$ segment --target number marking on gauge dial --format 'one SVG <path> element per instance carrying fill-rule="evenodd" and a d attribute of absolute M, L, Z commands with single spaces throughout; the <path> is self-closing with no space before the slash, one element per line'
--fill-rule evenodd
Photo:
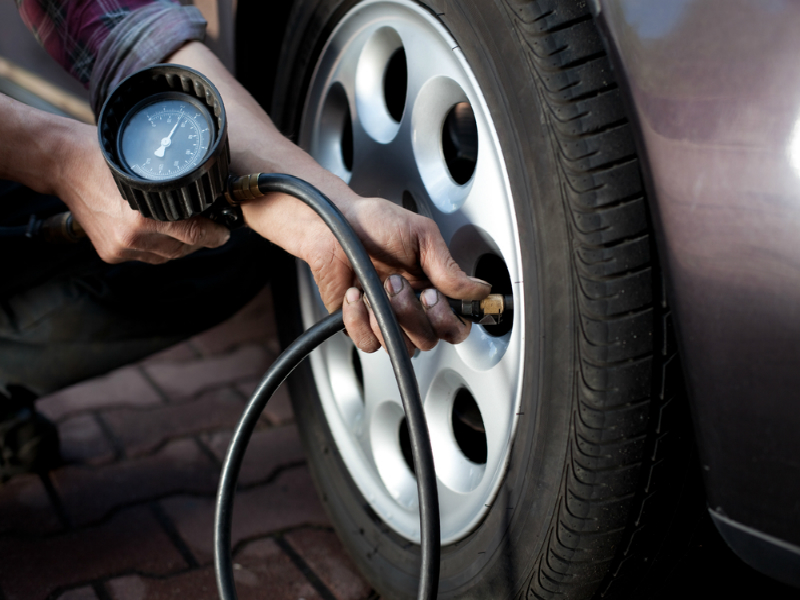
<path fill-rule="evenodd" d="M 210 115 L 193 103 L 183 99 L 169 98 L 162 96 L 133 110 L 122 127 L 121 142 L 121 152 L 124 164 L 133 173 L 148 180 L 165 180 L 174 179 L 192 170 L 202 162 L 208 152 L 209 140 Z"/>

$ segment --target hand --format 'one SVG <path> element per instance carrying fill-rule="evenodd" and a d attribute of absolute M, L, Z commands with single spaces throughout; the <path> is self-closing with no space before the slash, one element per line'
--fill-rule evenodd
<path fill-rule="evenodd" d="M 133 260 L 154 264 L 159 264 L 185 256 L 203 247 L 217 247 L 223 245 L 229 237 L 229 230 L 203 217 L 174 222 L 163 222 L 145 218 L 138 212 L 132 209 L 120 195 L 100 150 L 94 128 L 75 123 L 76 132 L 61 158 L 55 193 L 70 207 L 74 217 L 85 230 L 101 259 L 109 264 Z"/>
<path fill-rule="evenodd" d="M 381 278 L 389 287 L 392 304 L 405 335 L 408 351 L 432 349 L 440 338 L 453 343 L 463 341 L 469 333 L 471 324 L 455 317 L 441 294 L 460 299 L 482 299 L 489 294 L 491 287 L 488 283 L 468 277 L 453 260 L 435 223 L 384 200 L 360 198 L 338 177 L 325 170 L 301 149 L 283 137 L 261 108 L 204 45 L 192 41 L 169 57 L 169 62 L 187 65 L 203 73 L 213 81 L 222 95 L 228 115 L 232 171 L 240 174 L 263 172 L 291 173 L 315 185 L 341 209 L 364 243 Z M 262 199 L 242 204 L 245 219 L 250 227 L 291 254 L 305 260 L 310 266 L 327 309 L 332 312 L 342 306 L 347 291 L 349 302 L 344 301 L 343 312 L 348 332 L 360 349 L 370 353 L 380 348 L 381 336 L 374 318 L 359 292 L 352 268 L 334 236 L 315 213 L 300 201 L 282 194 L 271 194 Z M 414 297 L 412 288 L 424 290 L 421 303 Z"/>
<path fill-rule="evenodd" d="M 416 348 L 424 351 L 431 350 L 440 339 L 455 344 L 462 342 L 469 335 L 471 323 L 461 319 L 452 312 L 444 296 L 462 299 L 483 299 L 491 290 L 490 284 L 466 275 L 453 260 L 435 223 L 381 199 L 363 199 L 353 203 L 346 215 L 370 255 L 400 324 L 409 354 L 413 354 Z M 312 244 L 304 257 L 312 270 L 322 298 L 328 310 L 332 311 L 342 306 L 345 325 L 351 338 L 362 351 L 373 352 L 383 345 L 383 339 L 371 308 L 358 288 L 354 273 L 341 248 L 330 232 L 317 231 Z M 414 294 L 415 288 L 423 290 L 419 301 Z"/>

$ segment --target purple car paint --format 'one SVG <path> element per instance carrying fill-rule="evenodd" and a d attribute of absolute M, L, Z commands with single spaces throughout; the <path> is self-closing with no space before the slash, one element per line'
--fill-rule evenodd
<path fill-rule="evenodd" d="M 595 0 L 594 8 L 630 102 L 630 115 L 637 126 L 661 258 L 676 319 L 681 356 L 688 384 L 711 515 L 724 538 L 743 559 L 766 574 L 800 586 L 800 32 L 800 3 L 786 0 Z"/>

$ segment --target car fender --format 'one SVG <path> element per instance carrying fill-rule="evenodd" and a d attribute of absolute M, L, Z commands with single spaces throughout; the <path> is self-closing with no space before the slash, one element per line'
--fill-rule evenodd
<path fill-rule="evenodd" d="M 630 118 L 635 124 L 659 251 L 675 320 L 679 350 L 686 378 L 710 512 L 719 532 L 738 555 L 759 570 L 785 582 L 800 585 L 800 412 L 797 401 L 800 384 L 800 89 L 799 51 L 800 4 L 779 0 L 757 3 L 745 0 L 677 0 L 673 2 L 629 0 L 593 0 L 593 7 L 627 97 Z"/>

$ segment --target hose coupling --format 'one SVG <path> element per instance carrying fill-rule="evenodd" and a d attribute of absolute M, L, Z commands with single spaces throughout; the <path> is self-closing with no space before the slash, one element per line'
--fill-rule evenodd
<path fill-rule="evenodd" d="M 513 296 L 509 294 L 499 294 L 491 294 L 482 300 L 457 300 L 449 299 L 451 308 L 459 315 L 479 324 L 491 326 L 500 324 L 506 316 L 513 312 L 514 307 Z"/>

